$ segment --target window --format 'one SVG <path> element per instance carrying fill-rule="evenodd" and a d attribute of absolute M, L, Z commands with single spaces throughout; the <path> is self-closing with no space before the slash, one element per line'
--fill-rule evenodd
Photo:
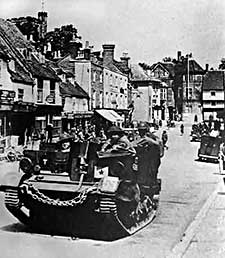
<path fill-rule="evenodd" d="M 192 98 L 193 90 L 192 88 L 189 88 L 189 99 L 191 99 Z"/>
<path fill-rule="evenodd" d="M 92 100 L 92 107 L 95 108 L 96 108 L 96 91 L 93 91 Z"/>
<path fill-rule="evenodd" d="M 216 92 L 215 91 L 211 91 L 211 96 L 216 96 Z"/>
<path fill-rule="evenodd" d="M 42 79 L 38 79 L 37 84 L 37 102 L 43 102 L 43 80 Z"/>
<path fill-rule="evenodd" d="M 50 84 L 50 95 L 51 95 L 53 99 L 52 104 L 56 103 L 55 102 L 55 81 L 52 81 L 51 79 Z"/>
<path fill-rule="evenodd" d="M 113 78 L 111 73 L 110 78 L 109 84 L 112 85 L 113 83 Z"/>
<path fill-rule="evenodd" d="M 200 75 L 196 75 L 196 79 L 197 81 L 201 81 L 202 80 L 202 76 Z"/>
<path fill-rule="evenodd" d="M 103 108 L 103 92 L 100 92 L 99 99 L 99 107 L 102 108 Z"/>
<path fill-rule="evenodd" d="M 18 89 L 18 99 L 19 101 L 23 101 L 24 95 L 24 89 Z"/>
<path fill-rule="evenodd" d="M 216 101 L 212 101 L 211 104 L 211 106 L 216 106 Z"/>
<path fill-rule="evenodd" d="M 94 70 L 93 75 L 93 82 L 97 81 L 96 80 L 96 72 Z"/>
<path fill-rule="evenodd" d="M 101 84 L 103 81 L 103 75 L 101 71 L 100 75 L 100 79 L 99 77 Z"/>

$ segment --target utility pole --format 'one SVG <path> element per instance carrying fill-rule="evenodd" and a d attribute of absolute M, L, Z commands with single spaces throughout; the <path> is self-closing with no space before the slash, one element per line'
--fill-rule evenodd
<path fill-rule="evenodd" d="M 189 79 L 190 74 L 189 59 L 190 58 L 192 57 L 192 53 L 186 55 L 187 59 L 187 80 L 186 91 L 187 89 L 186 98 L 188 99 L 186 99 L 188 107 L 188 112 L 189 110 L 189 106 L 190 102 L 189 104 L 190 94 L 189 90 L 190 88 L 190 77 Z"/>

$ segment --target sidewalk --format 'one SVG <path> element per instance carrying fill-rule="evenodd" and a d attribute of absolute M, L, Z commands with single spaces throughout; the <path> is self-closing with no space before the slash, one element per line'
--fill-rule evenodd
<path fill-rule="evenodd" d="M 181 257 L 186 258 L 220 258 L 225 257 L 225 188 L 223 180 L 223 176 L 221 176 L 221 180 L 218 185 L 216 190 L 212 194 L 206 202 L 194 220 L 185 232 L 183 237 L 179 243 L 174 247 L 172 251 L 167 257 L 173 258 L 177 258 Z"/>

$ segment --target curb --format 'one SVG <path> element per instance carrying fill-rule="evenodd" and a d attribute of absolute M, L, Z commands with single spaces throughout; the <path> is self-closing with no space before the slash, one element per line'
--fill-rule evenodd
<path fill-rule="evenodd" d="M 166 258 L 180 258 L 183 256 L 187 249 L 197 230 L 202 222 L 214 200 L 216 199 L 217 193 L 221 190 L 223 185 L 223 181 L 221 180 L 217 185 L 215 190 L 214 191 L 209 197 L 204 204 L 194 219 L 183 234 L 182 238 L 181 238 L 179 243 L 175 245 L 171 251 L 170 250 L 167 256 L 166 254 Z"/>

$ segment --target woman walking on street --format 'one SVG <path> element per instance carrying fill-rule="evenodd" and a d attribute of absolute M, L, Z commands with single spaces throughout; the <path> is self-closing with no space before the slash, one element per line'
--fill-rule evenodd
<path fill-rule="evenodd" d="M 184 133 L 184 125 L 182 124 L 181 123 L 180 127 L 181 137 Z"/>
<path fill-rule="evenodd" d="M 167 149 L 168 151 L 168 146 L 166 144 L 168 140 L 168 135 L 166 131 L 164 130 L 161 137 L 162 143 L 163 143 L 163 147 Z"/>

